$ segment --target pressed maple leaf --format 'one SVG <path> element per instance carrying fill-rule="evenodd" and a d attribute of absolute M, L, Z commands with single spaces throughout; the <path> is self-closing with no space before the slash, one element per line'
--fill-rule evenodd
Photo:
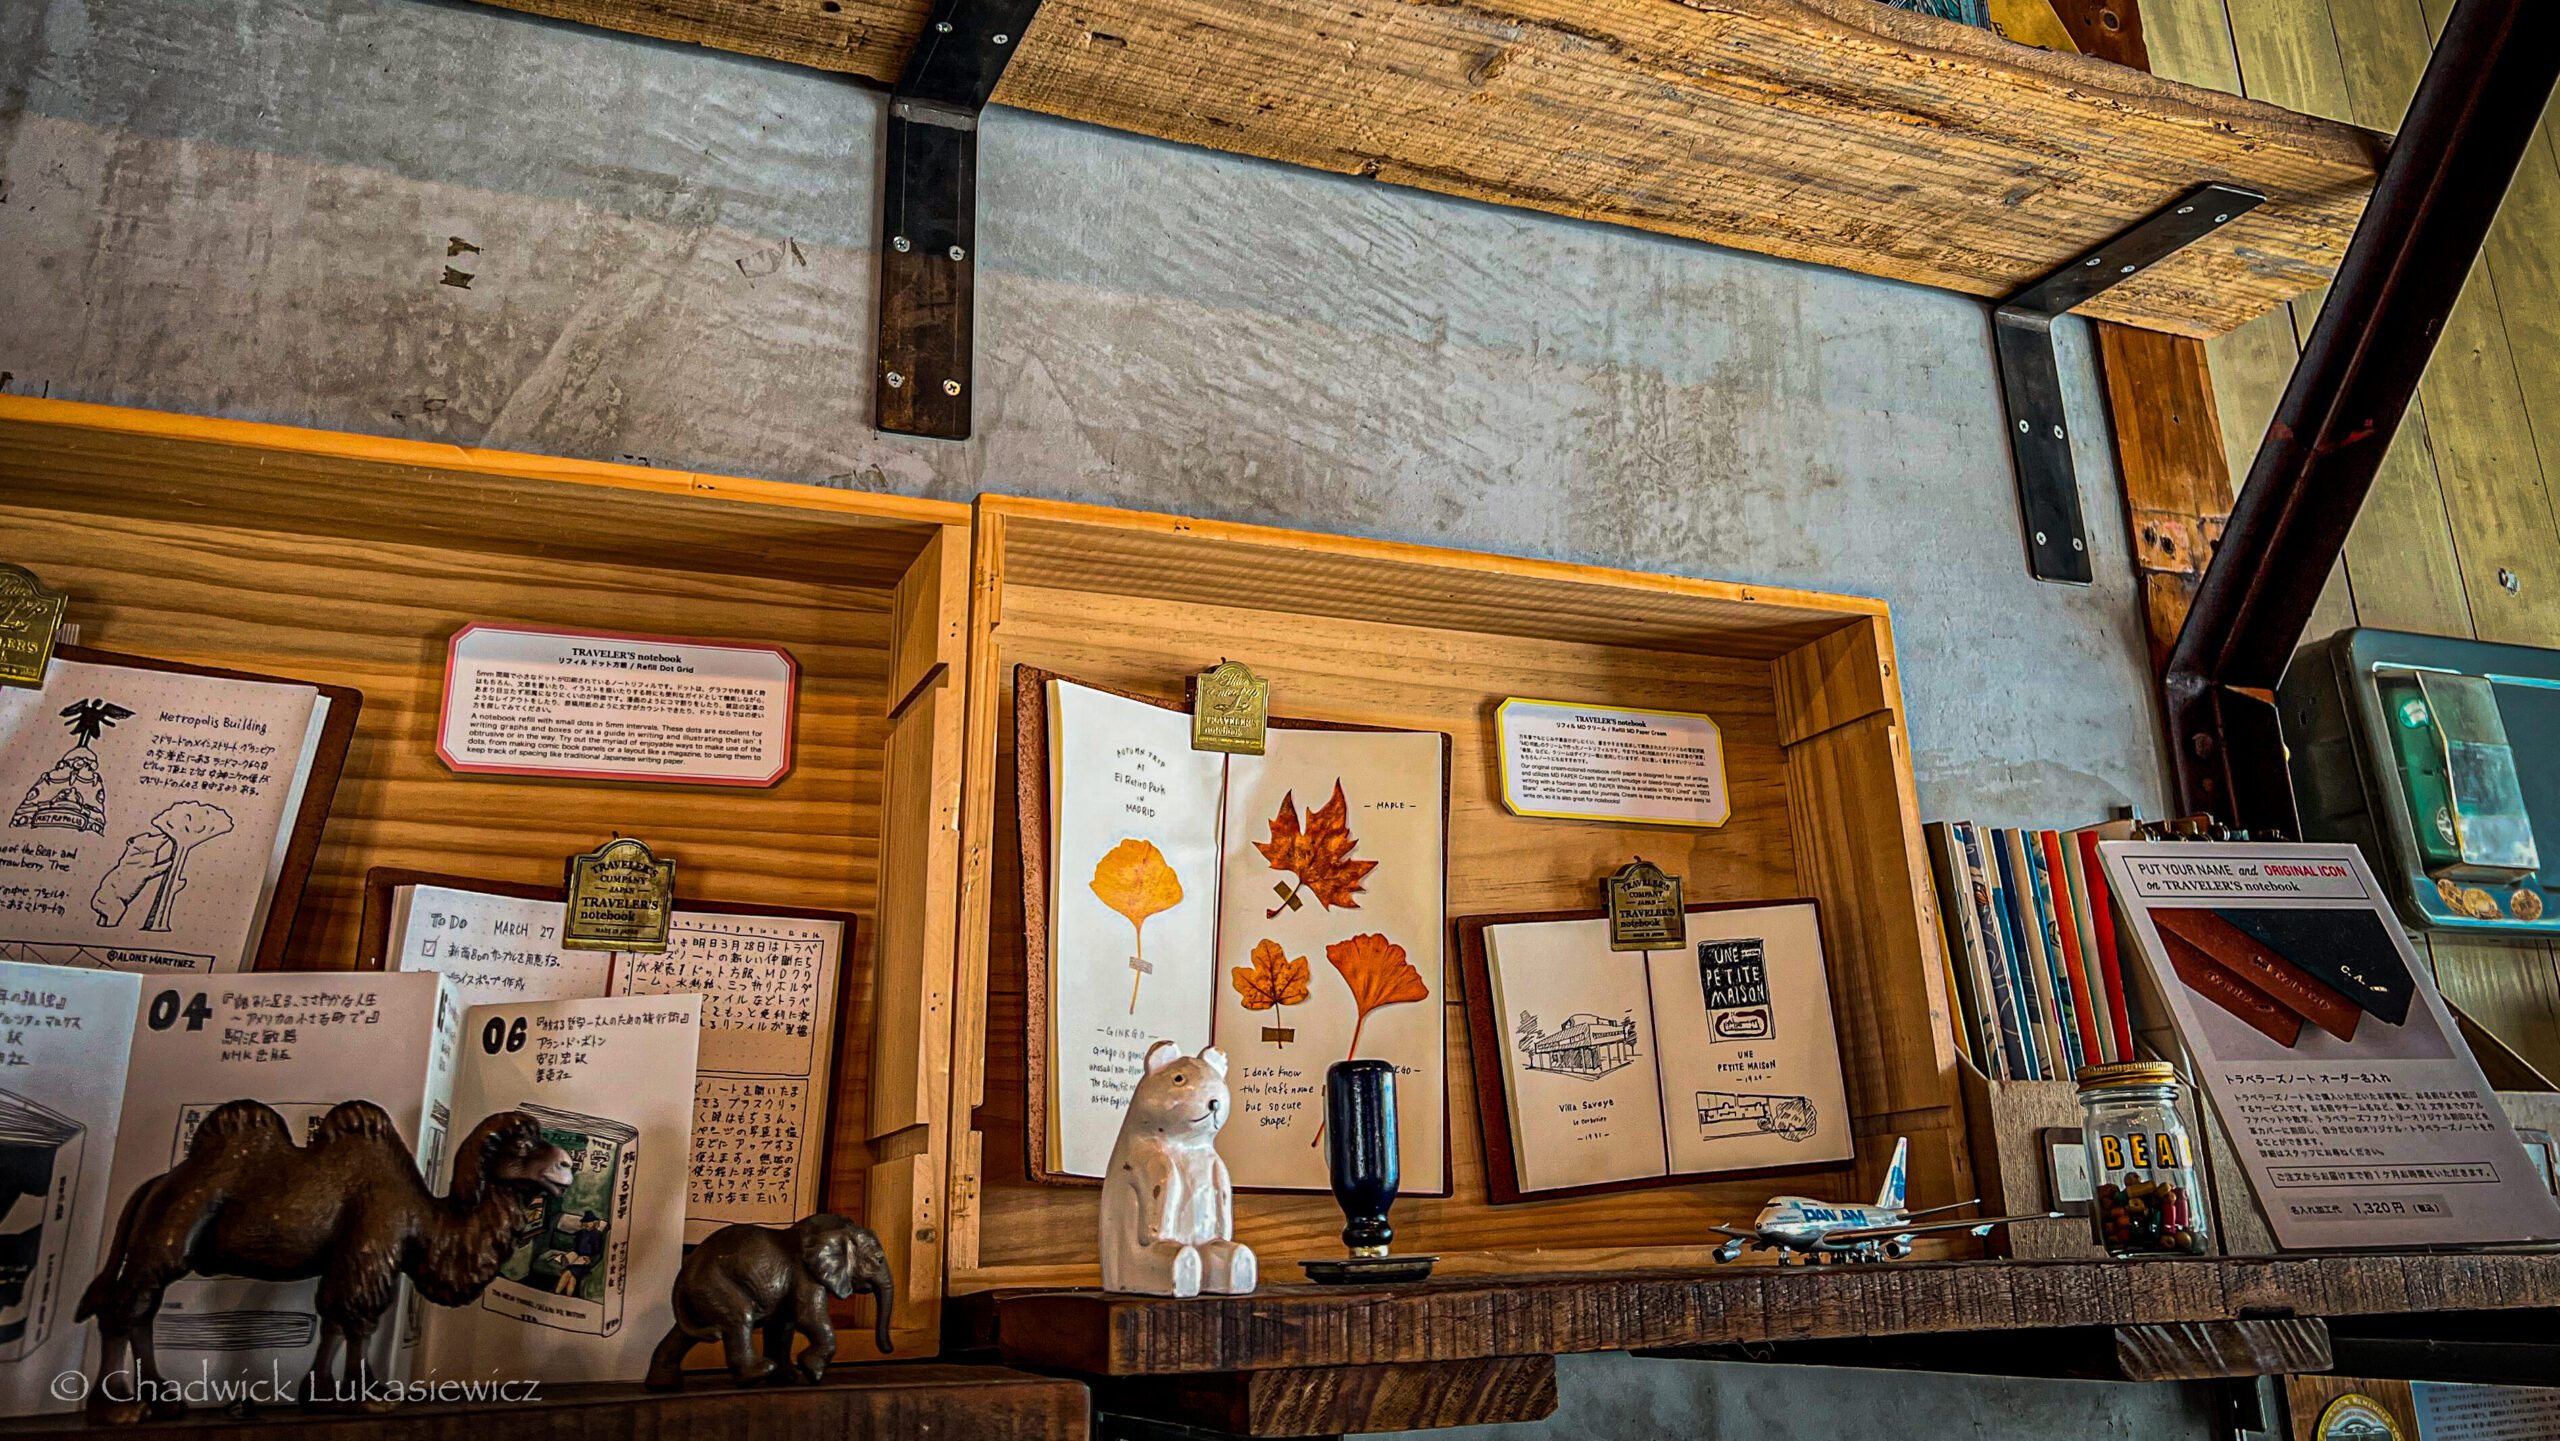
<path fill-rule="evenodd" d="M 1310 967 L 1305 957 L 1290 958 L 1276 941 L 1265 939 L 1256 944 L 1249 967 L 1231 967 L 1231 983 L 1246 1010 L 1274 1010 L 1275 1029 L 1266 1031 L 1265 1039 L 1294 1034 L 1277 1026 L 1277 1009 L 1307 1001 L 1309 994 Z"/>
<path fill-rule="evenodd" d="M 1184 893 L 1178 876 L 1154 844 L 1140 839 L 1123 839 L 1098 862 L 1090 886 L 1099 899 L 1132 923 L 1137 951 L 1130 965 L 1137 974 L 1133 980 L 1130 1010 L 1134 1012 L 1139 987 L 1148 968 L 1143 961 L 1143 925 L 1148 918 L 1181 903 Z"/>
<path fill-rule="evenodd" d="M 1303 1003 L 1309 996 L 1310 967 L 1306 958 L 1288 958 L 1279 943 L 1265 938 L 1252 951 L 1250 967 L 1231 967 L 1231 982 L 1246 1009 L 1255 1011 Z"/>
<path fill-rule="evenodd" d="M 1278 811 L 1269 823 L 1271 840 L 1254 843 L 1273 869 L 1297 876 L 1297 887 L 1274 886 L 1283 903 L 1266 913 L 1266 919 L 1277 917 L 1283 908 L 1296 908 L 1299 889 L 1310 891 L 1325 908 L 1359 908 L 1354 895 L 1364 889 L 1364 878 L 1379 863 L 1351 858 L 1358 842 L 1347 826 L 1348 807 L 1342 784 L 1338 779 L 1329 802 L 1307 815 L 1302 829 L 1293 791 L 1285 793 Z"/>

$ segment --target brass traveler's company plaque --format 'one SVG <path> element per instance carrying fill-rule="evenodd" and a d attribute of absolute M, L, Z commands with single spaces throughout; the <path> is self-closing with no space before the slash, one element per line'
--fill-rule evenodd
<path fill-rule="evenodd" d="M 64 614 L 68 594 L 47 589 L 30 570 L 11 564 L 0 564 L 0 685 L 41 689 Z"/>
<path fill-rule="evenodd" d="M 656 858 L 646 844 L 633 838 L 617 838 L 596 851 L 571 857 L 567 865 L 567 902 L 561 945 L 566 949 L 662 953 L 668 948 L 673 906 L 675 862 Z"/>
<path fill-rule="evenodd" d="M 1265 754 L 1269 682 L 1257 678 L 1242 662 L 1224 661 L 1196 678 L 1192 718 L 1192 746 L 1194 750 L 1258 756 Z"/>
<path fill-rule="evenodd" d="M 1609 922 L 1610 947 L 1614 951 L 1648 950 L 1680 947 L 1686 939 L 1682 880 L 1639 858 L 1604 880 Z"/>

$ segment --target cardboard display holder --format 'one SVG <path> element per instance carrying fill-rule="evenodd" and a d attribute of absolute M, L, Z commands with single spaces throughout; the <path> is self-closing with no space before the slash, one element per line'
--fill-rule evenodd
<path fill-rule="evenodd" d="M 1816 899 L 1856 1141 L 1856 1162 L 1789 1177 L 1780 1189 L 1846 1201 L 1872 1197 L 1899 1135 L 1911 1137 L 1911 1203 L 1941 1206 L 1976 1194 L 1890 629 L 1880 602 L 989 495 L 977 504 L 970 627 L 963 884 L 951 1099 L 950 1290 L 1095 1283 L 1098 1192 L 1037 1182 L 1026 1157 L 1026 975 L 1014 716 L 1016 668 L 1028 665 L 1096 685 L 1178 700 L 1185 679 L 1229 658 L 1271 682 L 1272 713 L 1450 735 L 1447 915 L 1587 909 L 1602 880 L 1638 853 L 1685 879 L 1692 903 Z M 1443 1273 L 1631 1268 L 1706 1261 L 1706 1226 L 1747 1223 L 1772 1193 L 1767 1178 L 1737 1178 L 1499 1208 L 1488 1203 L 1468 1028 L 1461 1008 L 1445 1026 L 1453 1194 L 1396 1203 L 1396 1249 L 1441 1253 Z M 1714 830 L 1522 818 L 1502 808 L 1494 753 L 1494 707 L 1515 696 L 1709 714 L 1723 731 L 1733 816 Z M 1272 1276 L 1294 1273 L 1294 1260 L 1341 1254 L 1342 1214 L 1330 1195 L 1239 1195 L 1235 1227 Z M 1442 1005 L 1463 1005 L 1462 967 L 1451 963 Z M 1932 1254 L 1972 1254 L 1967 1241 L 1932 1246 Z"/>
<path fill-rule="evenodd" d="M 281 960 L 285 969 L 338 970 L 357 965 L 367 872 L 388 867 L 556 887 L 566 857 L 628 834 L 681 863 L 684 892 L 744 908 L 849 912 L 860 921 L 845 983 L 825 1203 L 877 1231 L 896 1271 L 896 1354 L 911 1359 L 939 1351 L 950 1115 L 949 1004 L 959 851 L 957 825 L 970 514 L 951 504 L 0 395 L 0 549 L 62 590 L 86 644 L 197 666 L 356 687 L 365 699 Z M 785 649 L 799 669 L 792 768 L 763 790 L 460 774 L 436 760 L 434 742 L 449 638 L 471 623 L 672 636 Z M 838 1313 L 865 1333 L 839 1360 L 869 1359 L 867 1299 Z"/>

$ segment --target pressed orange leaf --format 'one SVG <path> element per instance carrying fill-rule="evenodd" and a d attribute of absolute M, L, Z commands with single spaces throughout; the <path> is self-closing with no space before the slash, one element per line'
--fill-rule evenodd
<path fill-rule="evenodd" d="M 1355 895 L 1364 889 L 1364 879 L 1379 863 L 1351 858 L 1358 845 L 1347 824 L 1348 806 L 1342 783 L 1338 779 L 1329 802 L 1306 816 L 1303 828 L 1290 791 L 1269 823 L 1270 841 L 1254 843 L 1273 869 L 1290 873 L 1327 908 L 1359 908 Z"/>
<path fill-rule="evenodd" d="M 1359 1034 L 1369 1013 L 1382 1006 L 1429 999 L 1428 985 L 1408 960 L 1406 950 L 1379 933 L 1364 933 L 1326 947 L 1327 959 L 1343 977 L 1354 998 L 1358 1013 L 1350 1052 L 1356 1056 Z"/>
<path fill-rule="evenodd" d="M 1123 839 L 1099 861 L 1090 884 L 1095 894 L 1108 906 L 1142 929 L 1145 919 L 1181 903 L 1184 893 L 1178 876 L 1155 845 L 1142 839 Z"/>
<path fill-rule="evenodd" d="M 1231 967 L 1231 983 L 1246 1009 L 1256 1011 L 1305 1003 L 1309 994 L 1310 967 L 1306 958 L 1289 958 L 1277 942 L 1267 939 L 1258 942 L 1252 954 L 1250 967 Z"/>

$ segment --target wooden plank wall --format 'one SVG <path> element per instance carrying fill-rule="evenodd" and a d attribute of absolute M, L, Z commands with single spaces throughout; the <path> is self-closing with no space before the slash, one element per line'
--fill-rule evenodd
<path fill-rule="evenodd" d="M 2560 144 L 2546 115 L 2374 487 L 2306 636 L 2359 625 L 2560 647 Z M 2143 22 L 2153 70 L 2164 77 L 2273 102 L 2303 112 L 2384 130 L 2396 130 L 2453 0 L 2143 0 Z M 2560 966 L 2551 947 L 2438 941 L 2432 951 L 2444 992 L 2548 1074 L 2560 1067 Z M 2233 483 L 2242 482 L 2325 291 L 2316 291 L 2206 345 Z"/>

